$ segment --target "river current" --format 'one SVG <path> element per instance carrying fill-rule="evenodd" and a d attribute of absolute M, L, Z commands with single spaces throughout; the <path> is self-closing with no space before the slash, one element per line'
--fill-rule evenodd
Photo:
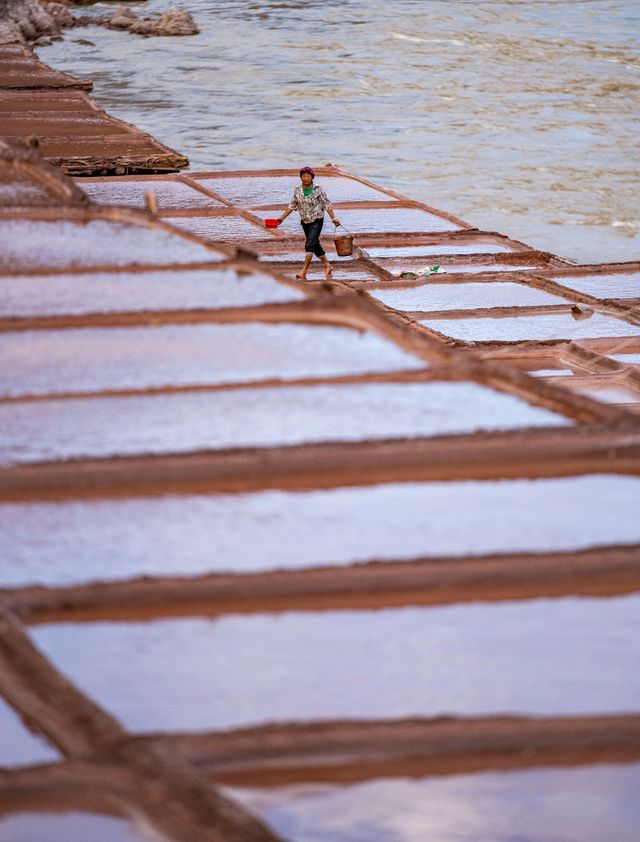
<path fill-rule="evenodd" d="M 189 156 L 192 169 L 272 168 L 336 162 L 355 173 L 457 215 L 479 228 L 498 231 L 581 263 L 640 259 L 640 210 L 638 199 L 640 104 L 640 4 L 635 0 L 567 0 L 559 2 L 404 0 L 266 0 L 183 0 L 202 32 L 195 37 L 147 38 L 91 27 L 68 31 L 64 40 L 39 50 L 42 59 L 56 67 L 95 81 L 94 98 L 112 114 L 134 123 Z M 128 3 L 139 14 L 154 14 L 176 5 L 171 0 Z M 113 9 L 113 4 L 99 3 L 80 11 L 87 14 Z"/>

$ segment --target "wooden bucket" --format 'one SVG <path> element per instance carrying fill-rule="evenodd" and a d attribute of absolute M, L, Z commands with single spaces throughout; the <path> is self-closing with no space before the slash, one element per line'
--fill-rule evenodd
<path fill-rule="evenodd" d="M 337 255 L 343 257 L 349 256 L 353 254 L 353 237 L 349 231 L 343 226 L 340 225 L 336 227 L 336 233 L 339 228 L 343 228 L 346 234 L 336 234 L 334 237 L 334 244 Z"/>

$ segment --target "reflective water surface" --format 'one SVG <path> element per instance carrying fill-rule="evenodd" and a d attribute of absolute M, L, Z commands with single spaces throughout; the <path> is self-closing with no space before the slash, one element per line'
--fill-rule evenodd
<path fill-rule="evenodd" d="M 32 734 L 21 721 L 17 713 L 0 698 L 0 766 L 28 765 L 38 763 L 54 762 L 60 759 L 59 755 L 43 738 L 39 738 Z"/>
<path fill-rule="evenodd" d="M 640 805 L 636 794 L 640 791 L 640 764 L 625 765 L 600 765 L 566 769 L 553 768 L 422 779 L 385 779 L 349 786 L 301 786 L 262 791 L 233 789 L 228 793 L 268 821 L 271 826 L 293 842 L 588 842 L 636 842 L 640 825 Z"/>
<path fill-rule="evenodd" d="M 575 320 L 570 313 L 559 314 L 539 314 L 523 317 L 444 319 L 435 319 L 421 320 L 421 323 L 441 333 L 462 341 L 506 341 L 539 340 L 620 337 L 640 337 L 640 328 L 626 321 L 595 313 L 590 318 L 583 320 Z"/>
<path fill-rule="evenodd" d="M 448 211 L 485 230 L 502 231 L 528 243 L 586 263 L 639 257 L 640 223 L 637 200 L 640 5 L 634 0 L 541 0 L 487 0 L 448 2 L 437 0 L 287 0 L 219 0 L 185 0 L 202 32 L 193 38 L 141 38 L 97 28 L 82 29 L 79 36 L 95 44 L 74 44 L 72 36 L 38 52 L 46 62 L 95 81 L 95 97 L 114 115 L 129 120 L 190 157 L 192 169 L 257 169 L 338 163 L 371 180 Z M 176 4 L 168 0 L 129 4 L 141 14 L 151 14 Z M 256 203 L 266 205 L 279 198 L 264 196 Z M 111 4 L 97 4 L 94 11 L 105 12 Z"/>
<path fill-rule="evenodd" d="M 128 328 L 75 328 L 63 331 L 20 331 L 6 333 L 3 339 L 5 367 L 0 370 L 0 396 L 19 396 L 169 387 L 241 382 L 274 378 L 283 380 L 310 377 L 321 377 L 425 368 L 426 364 L 378 335 L 346 328 L 285 323 L 240 323 L 233 324 L 160 325 Z"/>
<path fill-rule="evenodd" d="M 618 273 L 612 274 L 601 274 L 589 276 L 556 276 L 553 280 L 562 285 L 581 292 L 600 298 L 640 298 L 640 272 L 627 274 Z"/>
<path fill-rule="evenodd" d="M 26 220 L 4 220 L 0 230 L 0 271 L 7 272 L 55 269 L 77 269 L 107 266 L 126 266 L 130 264 L 166 264 L 170 253 L 170 263 L 184 263 L 222 259 L 203 245 L 173 236 L 165 231 L 102 220 L 92 220 L 81 223 L 66 221 L 38 221 Z"/>
<path fill-rule="evenodd" d="M 369 719 L 452 714 L 473 715 L 508 713 L 559 715 L 634 711 L 640 692 L 640 673 L 637 669 L 640 629 L 637 619 L 640 595 L 611 599 L 565 599 L 358 611 L 299 612 L 123 623 L 60 624 L 34 628 L 34 639 L 63 671 L 134 730 L 195 730 L 229 728 L 265 722 L 340 718 Z"/>
<path fill-rule="evenodd" d="M 0 842 L 55 842 L 141 842 L 154 839 L 159 842 L 157 838 L 135 832 L 129 822 L 121 819 L 80 812 L 53 813 L 39 812 L 28 813 L 24 812 L 0 817 Z"/>
<path fill-rule="evenodd" d="M 145 208 L 145 193 L 150 191 L 155 194 L 157 205 L 160 210 L 168 209 L 187 208 L 212 209 L 225 207 L 222 203 L 200 192 L 188 185 L 178 181 L 145 179 L 122 181 L 116 178 L 108 181 L 96 181 L 89 178 L 77 181 L 83 191 L 95 202 L 110 205 L 121 205 Z"/>
<path fill-rule="evenodd" d="M 555 305 L 567 303 L 566 299 L 532 288 L 512 282 L 499 282 L 497 283 L 470 283 L 458 284 L 426 283 L 420 286 L 401 289 L 391 289 L 371 290 L 370 294 L 387 305 L 397 309 L 409 311 L 428 311 L 501 307 Z"/>
<path fill-rule="evenodd" d="M 371 383 L 250 389 L 112 398 L 72 399 L 0 404 L 0 464 L 128 454 L 182 452 L 243 446 L 289 445 L 318 441 L 340 441 L 427 436 L 523 427 L 564 426 L 571 422 L 556 413 L 530 405 L 517 398 L 471 383 Z"/>
<path fill-rule="evenodd" d="M 54 315 L 210 308 L 217 309 L 229 307 L 257 306 L 270 303 L 304 300 L 303 293 L 262 274 L 241 274 L 231 269 L 215 269 L 127 272 L 45 275 L 0 276 L 0 315 L 22 317 Z"/>
<path fill-rule="evenodd" d="M 640 519 L 636 516 L 640 481 L 637 477 L 590 476 L 530 481 L 404 483 L 306 492 L 270 491 L 246 494 L 192 495 L 145 498 L 0 505 L 0 584 L 10 585 L 37 582 L 56 584 L 142 575 L 184 575 L 214 571 L 244 571 L 295 568 L 373 560 L 518 552 L 544 552 L 640 542 Z"/>

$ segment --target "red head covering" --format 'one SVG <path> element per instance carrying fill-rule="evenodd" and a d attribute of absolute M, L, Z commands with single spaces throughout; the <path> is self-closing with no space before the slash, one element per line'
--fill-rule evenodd
<path fill-rule="evenodd" d="M 313 178 L 315 177 L 315 173 L 313 169 L 310 167 L 306 166 L 302 168 L 301 169 L 299 174 L 301 175 L 304 173 L 309 173 L 312 177 Z"/>

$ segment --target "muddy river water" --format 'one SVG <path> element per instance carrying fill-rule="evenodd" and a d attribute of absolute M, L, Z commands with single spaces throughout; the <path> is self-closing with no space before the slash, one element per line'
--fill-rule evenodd
<path fill-rule="evenodd" d="M 480 228 L 499 231 L 582 263 L 636 259 L 640 253 L 640 215 L 637 203 L 638 152 L 637 147 L 640 82 L 640 5 L 634 0 L 567 0 L 563 2 L 500 0 L 445 2 L 438 0 L 304 0 L 220 0 L 188 0 L 185 4 L 202 30 L 197 37 L 147 39 L 93 27 L 70 32 L 65 40 L 39 51 L 44 61 L 95 81 L 95 97 L 107 110 L 142 127 L 190 157 L 192 169 L 269 168 L 335 162 L 374 181 L 451 212 Z M 171 0 L 150 0 L 129 4 L 140 13 L 156 13 L 176 4 Z M 107 4 L 97 4 L 90 11 L 104 11 Z"/>

